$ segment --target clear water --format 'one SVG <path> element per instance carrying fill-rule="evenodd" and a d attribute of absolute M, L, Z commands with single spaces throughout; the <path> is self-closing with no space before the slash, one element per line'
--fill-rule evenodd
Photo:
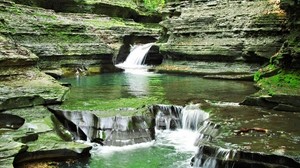
<path fill-rule="evenodd" d="M 157 131 L 156 140 L 152 142 L 122 147 L 95 147 L 92 152 L 92 158 L 90 161 L 89 167 L 96 168 L 96 167 L 105 168 L 107 167 L 122 168 L 184 168 L 189 167 L 191 158 L 197 149 L 193 144 L 194 140 L 197 136 L 197 133 L 189 130 L 184 130 L 170 131 L 167 130 L 163 131 Z"/>
<path fill-rule="evenodd" d="M 200 77 L 171 75 L 148 73 L 110 73 L 93 76 L 88 76 L 72 77 L 63 79 L 62 82 L 68 82 L 72 84 L 71 92 L 68 99 L 64 105 L 77 106 L 78 103 L 84 106 L 84 102 L 93 102 L 89 100 L 96 100 L 95 105 L 102 101 L 108 101 L 123 98 L 137 98 L 154 97 L 161 101 L 156 103 L 167 102 L 172 104 L 183 105 L 192 101 L 207 100 L 233 102 L 239 102 L 243 100 L 245 96 L 255 92 L 255 90 L 251 82 L 240 82 L 232 81 L 212 80 L 204 79 Z"/>

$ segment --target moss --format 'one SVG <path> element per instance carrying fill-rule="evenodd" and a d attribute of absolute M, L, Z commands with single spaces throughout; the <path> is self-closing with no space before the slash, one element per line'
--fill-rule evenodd
<path fill-rule="evenodd" d="M 144 108 L 150 104 L 154 104 L 167 103 L 162 100 L 158 98 L 152 97 L 143 97 L 141 98 L 123 98 L 112 100 L 101 100 L 93 99 L 89 100 L 81 101 L 68 102 L 68 104 L 64 103 L 62 106 L 63 109 L 72 110 L 95 110 L 99 111 L 97 114 L 98 116 L 105 117 L 120 115 L 123 116 L 130 116 L 140 114 L 144 114 L 145 110 Z"/>
<path fill-rule="evenodd" d="M 260 81 L 259 79 L 258 85 L 263 89 L 262 91 L 270 95 L 279 94 L 289 94 L 293 95 L 296 94 L 300 94 L 300 72 L 299 70 L 295 71 L 282 70 L 281 72 L 273 76 L 261 79 Z"/>
<path fill-rule="evenodd" d="M 160 8 L 162 8 L 165 4 L 165 0 L 144 0 L 144 2 L 145 8 L 149 10 L 150 11 L 156 11 Z"/>
<path fill-rule="evenodd" d="M 88 67 L 88 70 L 87 70 L 89 74 L 100 73 L 101 71 L 101 67 L 99 66 L 95 66 L 97 67 Z"/>
<path fill-rule="evenodd" d="M 254 75 L 254 81 L 257 82 L 269 73 L 277 70 L 277 66 L 276 66 L 273 64 L 268 64 L 267 66 L 258 70 Z"/>

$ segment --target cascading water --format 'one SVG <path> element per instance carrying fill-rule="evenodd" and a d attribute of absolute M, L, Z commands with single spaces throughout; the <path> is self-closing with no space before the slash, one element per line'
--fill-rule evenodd
<path fill-rule="evenodd" d="M 203 111 L 199 108 L 199 104 L 194 104 L 196 105 L 189 105 L 183 108 L 181 112 L 182 116 L 182 120 L 181 118 L 182 124 L 182 128 L 185 129 L 197 130 L 202 122 L 208 119 L 209 118 L 209 114 Z"/>
<path fill-rule="evenodd" d="M 145 65 L 144 65 L 146 58 L 147 54 L 154 43 L 147 43 L 149 44 L 136 45 L 131 48 L 131 52 L 130 53 L 124 62 L 116 65 L 116 67 L 118 67 L 124 69 L 136 69 L 145 68 Z"/>

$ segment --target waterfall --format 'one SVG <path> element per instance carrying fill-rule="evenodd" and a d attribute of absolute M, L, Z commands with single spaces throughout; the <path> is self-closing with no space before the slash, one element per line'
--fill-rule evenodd
<path fill-rule="evenodd" d="M 167 105 L 157 105 L 150 107 L 150 111 L 156 115 L 156 127 L 159 129 L 171 129 L 173 130 L 179 128 L 187 130 L 191 130 L 195 131 L 201 128 L 200 133 L 205 133 L 208 129 L 210 132 L 213 128 L 209 129 L 207 128 L 213 125 L 210 121 L 205 123 L 209 118 L 209 114 L 206 112 L 200 109 L 200 105 L 198 104 L 191 104 L 189 105 L 184 106 L 186 107 Z"/>
<path fill-rule="evenodd" d="M 118 67 L 124 69 L 131 69 L 142 68 L 146 67 L 144 65 L 146 58 L 147 54 L 152 46 L 154 44 L 152 43 L 147 43 L 149 44 L 136 45 L 131 48 L 131 52 L 130 53 L 124 62 L 116 65 L 116 67 Z"/>
<path fill-rule="evenodd" d="M 192 104 L 184 107 L 181 112 L 182 114 L 182 120 L 181 118 L 182 124 L 182 128 L 185 129 L 197 130 L 202 122 L 208 119 L 209 118 L 209 114 L 205 112 L 199 108 L 199 104 Z"/>
<path fill-rule="evenodd" d="M 220 148 L 205 146 L 201 146 L 198 152 L 192 161 L 192 164 L 194 168 L 214 168 L 219 167 L 230 168 L 234 167 L 235 163 L 233 161 L 237 156 L 237 151 L 228 149 Z"/>

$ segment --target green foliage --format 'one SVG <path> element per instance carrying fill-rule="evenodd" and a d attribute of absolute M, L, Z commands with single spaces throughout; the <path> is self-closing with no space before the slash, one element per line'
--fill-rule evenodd
<path fill-rule="evenodd" d="M 261 70 L 258 70 L 254 75 L 254 81 L 256 82 L 260 80 L 261 78 L 261 74 L 262 76 Z"/>
<path fill-rule="evenodd" d="M 163 7 L 165 3 L 165 0 L 144 0 L 144 4 L 147 9 L 151 11 L 155 11 L 156 10 L 160 7 Z"/>
<path fill-rule="evenodd" d="M 262 79 L 264 75 L 273 71 L 277 69 L 277 68 L 274 64 L 271 64 L 267 65 L 267 66 L 263 68 L 258 70 L 254 75 L 254 81 L 257 82 L 261 79 Z"/>

